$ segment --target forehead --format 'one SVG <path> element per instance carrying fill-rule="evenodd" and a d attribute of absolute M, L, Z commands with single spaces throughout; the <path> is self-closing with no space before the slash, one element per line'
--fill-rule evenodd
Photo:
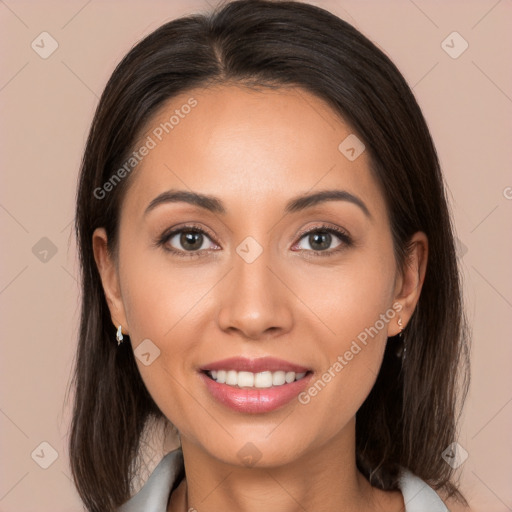
<path fill-rule="evenodd" d="M 234 208 L 248 206 L 267 207 L 270 200 L 273 204 L 285 203 L 290 197 L 318 189 L 341 188 L 367 198 L 377 214 L 384 213 L 383 200 L 372 173 L 368 154 L 365 150 L 355 159 L 346 157 L 347 141 L 358 153 L 363 146 L 359 146 L 353 130 L 321 99 L 305 90 L 296 88 L 264 89 L 255 90 L 240 86 L 225 85 L 208 88 L 193 89 L 167 101 L 146 125 L 135 149 L 143 145 L 150 147 L 134 171 L 126 199 L 136 210 L 143 210 L 152 198 L 169 188 L 181 188 L 222 197 L 224 202 Z"/>

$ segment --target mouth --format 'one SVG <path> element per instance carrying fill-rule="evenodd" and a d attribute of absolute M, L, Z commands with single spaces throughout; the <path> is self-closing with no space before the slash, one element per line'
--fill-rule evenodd
<path fill-rule="evenodd" d="M 201 370 L 205 375 L 219 384 L 225 384 L 229 386 L 241 388 L 249 388 L 262 389 L 281 386 L 295 382 L 305 378 L 308 375 L 312 373 L 310 370 L 304 372 L 284 371 L 285 370 L 272 371 L 268 370 L 256 373 L 247 371 L 225 370 Z"/>
<path fill-rule="evenodd" d="M 268 413 L 289 404 L 307 387 L 313 376 L 313 370 L 303 366 L 280 359 L 265 357 L 251 359 L 240 357 L 235 357 L 207 364 L 198 369 L 200 377 L 211 397 L 220 404 L 241 413 Z"/>

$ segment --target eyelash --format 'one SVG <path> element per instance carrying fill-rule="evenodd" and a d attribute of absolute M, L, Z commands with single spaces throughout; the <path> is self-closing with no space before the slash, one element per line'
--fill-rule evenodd
<path fill-rule="evenodd" d="M 333 234 L 339 238 L 342 243 L 334 249 L 322 251 L 308 250 L 301 249 L 301 250 L 314 255 L 324 257 L 333 255 L 344 249 L 353 245 L 353 241 L 349 234 L 344 229 L 323 224 L 302 232 L 298 236 L 298 242 L 306 236 L 316 232 Z M 211 239 L 214 237 L 198 225 L 190 224 L 163 233 L 161 237 L 156 241 L 156 245 L 163 248 L 166 251 L 180 257 L 188 258 L 201 257 L 201 251 L 183 251 L 172 248 L 166 246 L 167 242 L 177 234 L 183 232 L 196 232 L 205 235 Z"/>

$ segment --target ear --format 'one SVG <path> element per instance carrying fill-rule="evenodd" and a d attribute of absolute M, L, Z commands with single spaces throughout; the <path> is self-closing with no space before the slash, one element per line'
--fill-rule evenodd
<path fill-rule="evenodd" d="M 104 228 L 97 228 L 94 232 L 92 238 L 93 252 L 96 263 L 101 279 L 106 299 L 110 312 L 112 321 L 115 327 L 122 326 L 122 331 L 125 335 L 129 333 L 119 282 L 119 278 L 116 264 L 112 255 L 109 253 L 107 245 L 107 235 Z"/>
<path fill-rule="evenodd" d="M 401 317 L 404 330 L 413 313 L 418 302 L 425 277 L 428 257 L 428 239 L 425 233 L 421 232 L 417 232 L 411 237 L 409 245 L 410 250 L 406 258 L 404 268 L 397 279 L 395 286 L 395 291 L 394 304 L 400 304 L 401 309 L 396 308 L 399 313 L 396 317 L 397 321 L 389 328 L 388 336 L 393 336 L 397 334 L 401 331 L 400 327 L 397 322 Z"/>

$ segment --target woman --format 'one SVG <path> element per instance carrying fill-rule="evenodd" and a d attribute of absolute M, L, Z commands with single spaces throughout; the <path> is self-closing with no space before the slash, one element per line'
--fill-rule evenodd
<path fill-rule="evenodd" d="M 82 269 L 83 304 L 75 377 L 75 401 L 70 444 L 71 464 L 76 485 L 88 511 L 202 511 L 234 510 L 417 511 L 468 510 L 453 480 L 453 469 L 443 456 L 456 440 L 456 417 L 467 387 L 467 342 L 453 234 L 438 160 L 424 118 L 405 80 L 386 56 L 353 27 L 323 9 L 303 3 L 238 0 L 221 6 L 209 16 L 195 15 L 168 22 L 134 47 L 116 68 L 99 102 L 83 157 L 77 201 L 76 225 Z M 168 421 L 179 434 L 180 447 L 167 453 L 135 496 L 133 482 L 143 472 L 139 457 L 144 433 L 154 419 Z"/>

